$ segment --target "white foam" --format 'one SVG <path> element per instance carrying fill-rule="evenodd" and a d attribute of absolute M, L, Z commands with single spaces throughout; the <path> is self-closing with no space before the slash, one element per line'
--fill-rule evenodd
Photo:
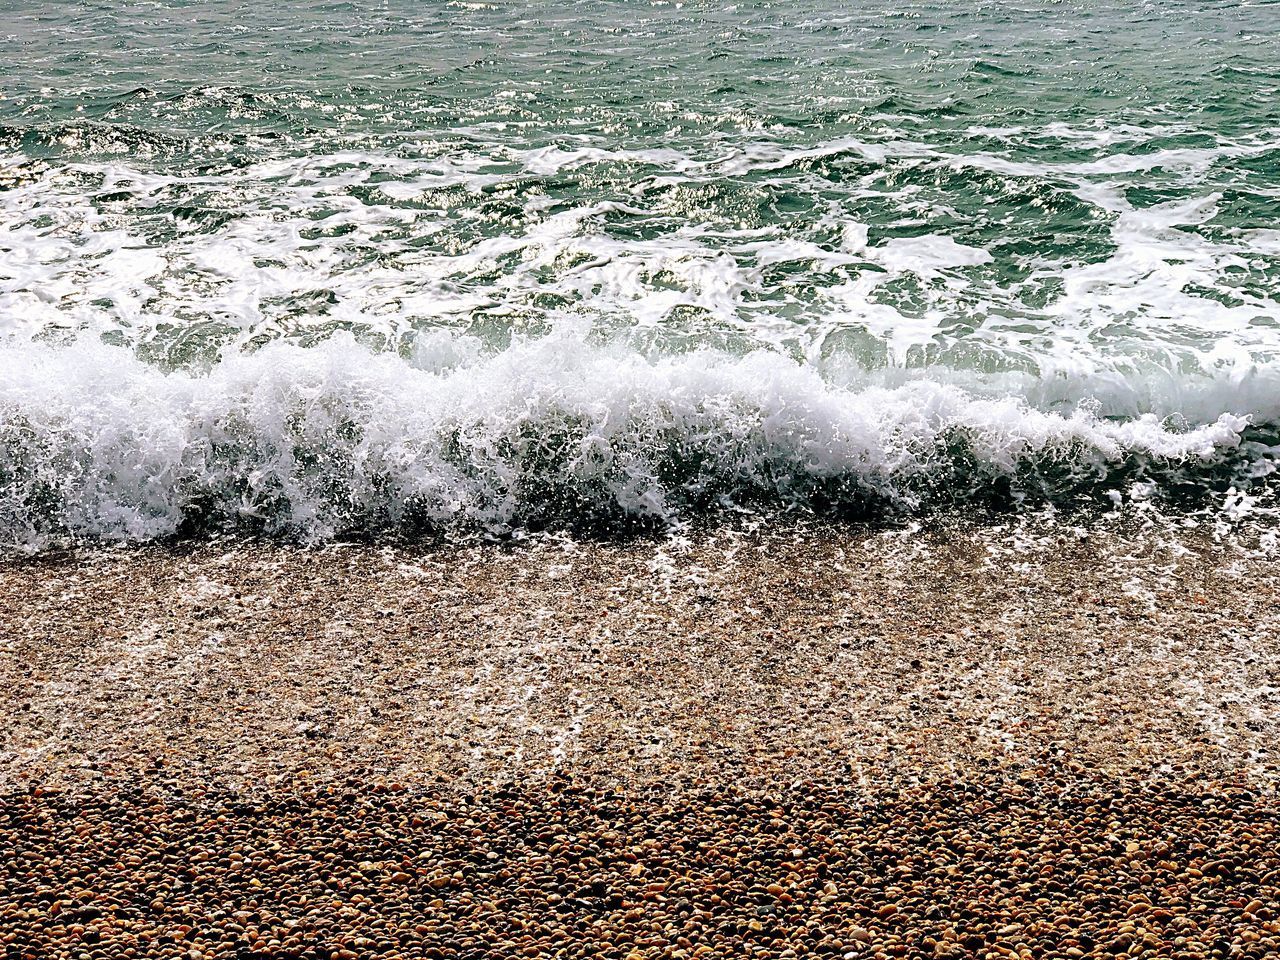
<path fill-rule="evenodd" d="M 1056 124 L 1042 135 L 1088 142 L 1102 156 L 1068 163 L 950 152 L 887 130 L 880 141 L 846 137 L 803 147 L 762 140 L 738 143 L 733 156 L 698 157 L 673 150 L 608 150 L 585 142 L 523 151 L 494 146 L 447 150 L 439 145 L 270 159 L 221 174 L 179 178 L 118 160 L 32 169 L 0 195 L 0 331 L 30 336 L 69 328 L 141 343 L 201 319 L 221 326 L 220 343 L 247 343 L 281 335 L 308 337 L 342 325 L 398 340 L 427 324 L 466 327 L 479 311 L 498 311 L 527 323 L 552 324 L 569 316 L 601 321 L 606 329 L 662 330 L 685 345 L 732 335 L 744 343 L 818 358 L 849 329 L 864 329 L 859 362 L 919 365 L 915 352 L 981 354 L 987 366 L 1036 371 L 1044 378 L 1105 374 L 1164 355 L 1167 368 L 1205 372 L 1280 357 L 1275 292 L 1239 276 L 1266 275 L 1276 251 L 1275 230 L 1197 233 L 1214 215 L 1218 194 L 1205 188 L 1186 199 L 1137 210 L 1125 195 L 1126 175 L 1160 169 L 1181 184 L 1196 184 L 1210 165 L 1272 149 L 1271 143 L 1223 141 L 1216 146 L 1124 153 L 1164 129 L 1075 129 Z M 831 182 L 796 165 L 848 154 L 877 165 L 907 163 L 938 169 L 987 169 L 1014 180 L 1059 184 L 1099 211 L 1115 255 L 1079 264 L 1068 256 L 1040 260 L 1026 279 L 997 282 L 1007 260 L 998 242 L 983 248 L 921 226 L 946 209 L 916 186 L 887 195 L 876 183 L 844 183 L 840 202 L 828 200 Z M 823 199 L 828 208 L 809 236 L 778 224 L 751 229 L 726 210 L 684 210 L 680 191 L 748 174 L 763 185 Z M 597 162 L 645 173 L 633 186 L 609 198 L 584 197 L 569 207 L 541 189 L 526 189 L 527 174 L 555 177 Z M 892 201 L 914 236 L 873 240 L 855 212 L 861 201 Z M 473 203 L 486 191 L 518 187 L 518 212 L 500 230 L 476 228 Z M 154 236 L 175 204 L 225 215 L 223 224 L 175 218 L 168 234 Z M 778 283 L 771 267 L 803 264 L 822 283 Z M 1023 293 L 1056 288 L 1043 306 L 1028 308 Z M 645 237 L 609 229 L 609 220 L 645 227 Z M 462 205 L 442 194 L 456 187 L 471 197 Z M 1008 137 L 1040 136 L 1010 127 Z"/>
<path fill-rule="evenodd" d="M 268 159 L 213 175 L 180 177 L 119 160 L 30 169 L 0 197 L 0 331 L 28 337 L 64 329 L 106 334 L 132 344 L 162 341 L 196 321 L 219 327 L 218 344 L 242 345 L 280 336 L 315 337 L 341 326 L 401 341 L 425 326 L 469 327 L 481 313 L 507 315 L 515 328 L 585 319 L 611 331 L 659 332 L 677 345 L 732 342 L 816 358 L 856 348 L 858 364 L 919 365 L 938 355 L 964 356 L 993 369 L 1034 371 L 1044 381 L 1121 373 L 1152 363 L 1217 378 L 1224 364 L 1238 371 L 1280 358 L 1280 327 L 1269 258 L 1276 257 L 1275 230 L 1196 231 L 1213 218 L 1220 193 L 1198 187 L 1189 198 L 1138 209 L 1126 197 L 1127 175 L 1155 170 L 1193 188 L 1213 164 L 1275 148 L 1269 143 L 1223 140 L 1217 146 L 1125 153 L 1166 128 L 1076 128 L 1054 123 L 1048 131 L 1004 130 L 1024 140 L 1040 135 L 1085 143 L 1101 155 L 1091 160 L 1059 162 L 949 152 L 889 128 L 878 139 L 843 137 L 805 147 L 749 136 L 731 147 L 709 144 L 703 157 L 671 149 L 606 149 L 582 139 L 526 151 L 498 145 L 403 144 L 397 151 L 357 150 Z M 1008 282 L 999 275 L 1019 259 L 924 225 L 941 214 L 958 219 L 917 185 L 886 194 L 874 175 L 838 185 L 802 165 L 846 154 L 876 166 L 905 162 L 926 169 L 983 169 L 1069 191 L 1096 210 L 1114 253 L 1079 264 L 1070 253 L 1030 261 L 1031 275 Z M 781 223 L 754 226 L 737 218 L 734 205 L 687 208 L 689 189 L 751 176 L 762 190 L 793 191 L 826 208 L 807 231 Z M 600 162 L 616 166 L 603 191 L 583 190 L 571 204 L 528 182 L 530 174 L 551 179 Z M 873 238 L 857 213 L 862 202 L 892 203 L 911 235 Z M 492 191 L 511 191 L 503 225 L 482 225 L 475 205 Z M 204 222 L 165 213 L 182 205 L 226 218 Z M 786 267 L 805 270 L 806 280 L 777 280 Z M 1024 294 L 1052 290 L 1034 309 Z"/>
<path fill-rule="evenodd" d="M 0 351 L 0 536 L 11 544 L 39 544 L 55 533 L 143 539 L 172 534 L 202 517 L 223 525 L 247 522 L 311 537 L 409 522 L 442 529 L 501 532 L 538 518 L 568 521 L 628 516 L 670 519 L 702 504 L 763 498 L 773 503 L 803 502 L 822 490 L 906 507 L 972 491 L 1028 471 L 1105 481 L 1110 470 L 1137 463 L 1191 475 L 1247 453 L 1240 448 L 1249 417 L 1228 411 L 1188 429 L 1175 430 L 1152 413 L 1119 423 L 1102 420 L 1084 403 L 1065 415 L 1034 409 L 1024 401 L 933 379 L 888 386 L 838 386 L 810 367 L 765 350 L 739 356 L 710 351 L 652 358 L 621 345 L 594 345 L 568 331 L 485 353 L 474 339 L 439 333 L 422 341 L 410 360 L 367 351 L 342 334 L 310 349 L 276 342 L 251 355 L 232 354 L 205 373 L 163 373 L 120 348 L 87 341 L 60 348 L 10 341 Z"/>

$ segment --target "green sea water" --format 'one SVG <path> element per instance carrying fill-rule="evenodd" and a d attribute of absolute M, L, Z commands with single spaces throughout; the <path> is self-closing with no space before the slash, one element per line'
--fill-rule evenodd
<path fill-rule="evenodd" d="M 1044 472 L 1117 488 L 1147 474 L 1228 470 L 1234 484 L 1271 473 L 1270 429 L 1280 418 L 1280 4 L 1268 2 L 698 2 L 45 2 L 0 2 L 0 321 L 1 525 L 16 542 L 53 531 L 146 537 L 182 528 L 195 515 L 331 531 L 416 517 L 507 529 L 527 515 L 671 514 L 679 505 L 756 498 L 927 500 L 1002 483 L 1041 491 Z"/>

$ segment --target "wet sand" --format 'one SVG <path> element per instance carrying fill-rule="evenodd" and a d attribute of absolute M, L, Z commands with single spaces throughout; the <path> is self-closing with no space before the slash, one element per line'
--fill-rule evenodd
<path fill-rule="evenodd" d="M 87 550 L 0 565 L 0 682 L 10 694 L 0 709 L 0 842 L 10 849 L 0 894 L 0 941 L 11 956 L 922 956 L 1271 956 L 1280 950 L 1277 778 L 1280 735 L 1280 582 L 1271 563 L 1198 533 L 1029 523 L 923 531 L 773 525 L 627 542 L 559 541 L 430 550 L 349 545 L 310 549 L 233 541 L 195 546 Z"/>

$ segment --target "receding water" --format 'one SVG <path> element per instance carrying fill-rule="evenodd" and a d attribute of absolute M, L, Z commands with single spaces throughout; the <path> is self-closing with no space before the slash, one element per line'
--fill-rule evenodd
<path fill-rule="evenodd" d="M 706 2 L 28 3 L 0 3 L 0 536 L 23 545 L 70 533 L 132 538 L 240 524 L 313 535 L 384 526 L 506 531 L 526 523 L 676 515 L 751 502 L 921 510 L 939 501 L 1123 495 L 1135 483 L 1219 493 L 1269 476 L 1280 409 L 1280 4 L 1225 2 Z"/>

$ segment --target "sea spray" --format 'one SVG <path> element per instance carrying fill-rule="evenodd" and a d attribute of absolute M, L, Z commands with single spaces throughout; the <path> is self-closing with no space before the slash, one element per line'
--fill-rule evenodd
<path fill-rule="evenodd" d="M 1019 398 L 985 396 L 934 379 L 860 389 L 831 384 L 810 367 L 769 351 L 735 355 L 707 350 L 653 359 L 623 345 L 597 344 L 567 335 L 525 340 L 500 351 L 482 351 L 465 338 L 435 339 L 408 357 L 371 351 L 343 334 L 309 348 L 275 342 L 252 354 L 232 354 L 204 371 L 161 371 L 123 349 L 86 341 L 67 346 L 9 345 L 0 351 L 0 527 L 9 544 L 31 544 L 67 536 L 143 539 L 213 528 L 264 531 L 310 539 L 380 531 L 504 534 L 528 526 L 665 522 L 727 507 L 802 507 L 850 513 L 918 512 L 969 501 L 1071 500 L 1135 482 L 1223 484 L 1267 475 L 1271 450 L 1251 436 L 1250 418 L 1227 411 L 1197 426 L 1177 425 L 1150 413 L 1120 422 L 1104 419 L 1084 398 L 1071 413 L 1038 411 Z"/>

